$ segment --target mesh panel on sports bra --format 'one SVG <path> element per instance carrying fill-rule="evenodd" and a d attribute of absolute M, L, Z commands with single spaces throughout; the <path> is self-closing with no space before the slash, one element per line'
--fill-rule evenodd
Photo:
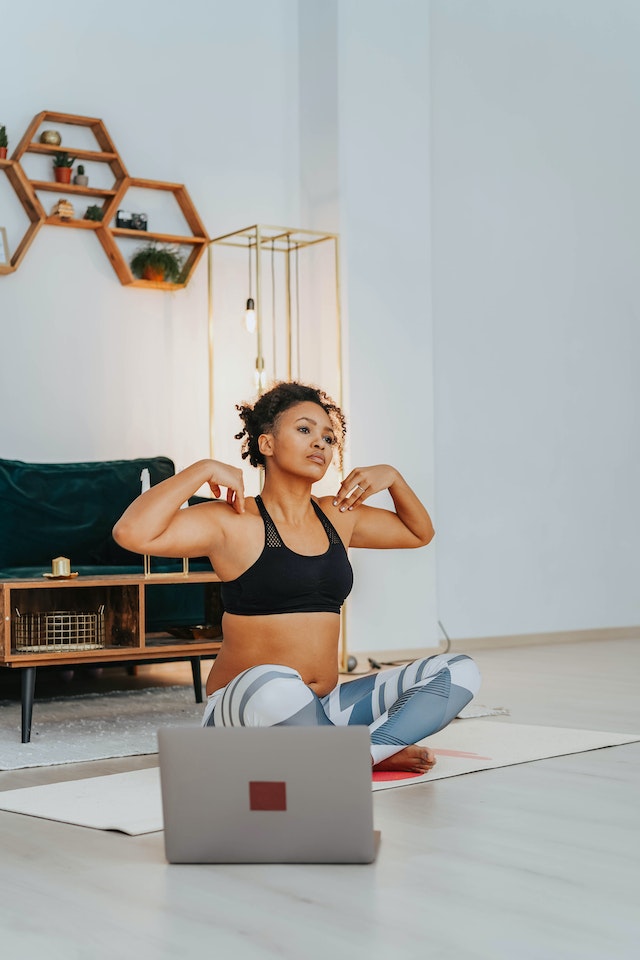
<path fill-rule="evenodd" d="M 313 500 L 312 504 L 316 513 L 322 524 L 328 537 L 330 544 L 341 544 L 342 542 L 337 532 L 323 512 Z"/>
<path fill-rule="evenodd" d="M 265 547 L 274 548 L 285 546 L 273 521 L 264 505 L 261 497 L 257 495 L 255 500 L 265 525 Z M 326 533 L 330 544 L 341 544 L 342 542 L 335 529 L 318 505 L 312 500 L 311 502 L 317 517 L 321 522 Z"/>

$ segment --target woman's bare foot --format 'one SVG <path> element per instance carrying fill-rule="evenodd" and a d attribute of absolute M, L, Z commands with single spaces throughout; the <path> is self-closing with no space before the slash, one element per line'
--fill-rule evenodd
<path fill-rule="evenodd" d="M 430 771 L 436 763 L 435 753 L 428 748 L 415 745 L 410 745 L 375 765 L 372 771 L 404 771 L 419 774 L 424 774 Z"/>

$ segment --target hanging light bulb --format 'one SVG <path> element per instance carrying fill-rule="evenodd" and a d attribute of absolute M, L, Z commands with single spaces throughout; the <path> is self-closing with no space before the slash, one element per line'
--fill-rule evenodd
<path fill-rule="evenodd" d="M 245 327 L 248 333 L 254 333 L 256 329 L 256 318 L 255 303 L 252 297 L 248 297 L 246 304 L 246 308 L 244 320 Z"/>
<path fill-rule="evenodd" d="M 245 328 L 248 333 L 254 333 L 256 329 L 256 317 L 255 302 L 252 296 L 252 266 L 251 245 L 249 242 L 248 249 L 249 254 L 248 263 L 248 285 L 249 295 L 246 304 L 244 319 Z"/>

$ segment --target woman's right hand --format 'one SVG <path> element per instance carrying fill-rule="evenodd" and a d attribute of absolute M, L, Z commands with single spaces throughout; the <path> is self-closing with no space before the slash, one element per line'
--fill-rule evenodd
<path fill-rule="evenodd" d="M 174 475 L 151 487 L 130 504 L 113 529 L 113 536 L 120 545 L 134 552 L 162 556 L 201 556 L 209 553 L 221 532 L 220 522 L 221 512 L 209 503 L 195 505 L 186 511 L 180 508 L 204 485 L 208 485 L 216 498 L 220 498 L 222 488 L 226 488 L 226 501 L 237 514 L 245 513 L 244 484 L 242 470 L 214 460 L 200 460 Z"/>
<path fill-rule="evenodd" d="M 215 498 L 220 499 L 222 495 L 222 488 L 226 488 L 226 501 L 240 514 L 244 513 L 245 508 L 244 499 L 244 480 L 242 470 L 221 462 L 211 460 L 211 473 L 207 481 L 210 488 Z"/>

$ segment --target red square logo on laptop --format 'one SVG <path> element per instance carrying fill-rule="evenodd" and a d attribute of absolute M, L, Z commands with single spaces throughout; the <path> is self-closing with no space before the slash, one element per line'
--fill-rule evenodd
<path fill-rule="evenodd" d="M 250 810 L 261 811 L 268 810 L 279 811 L 283 811 L 287 809 L 286 802 L 286 782 L 276 781 L 249 781 Z"/>

